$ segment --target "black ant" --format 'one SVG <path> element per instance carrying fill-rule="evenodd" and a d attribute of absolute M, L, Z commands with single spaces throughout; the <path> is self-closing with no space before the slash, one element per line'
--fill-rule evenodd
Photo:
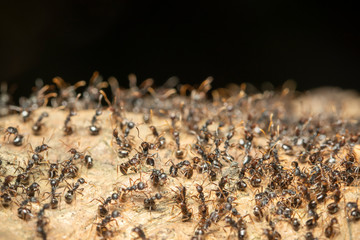
<path fill-rule="evenodd" d="M 333 237 L 335 234 L 335 233 L 333 225 L 338 224 L 338 222 L 336 218 L 332 218 L 330 221 L 329 225 L 325 228 L 324 232 L 326 237 L 329 238 Z"/>
<path fill-rule="evenodd" d="M 160 186 L 164 185 L 167 179 L 167 175 L 163 170 L 153 169 L 151 174 L 150 177 L 151 180 L 154 186 Z"/>
<path fill-rule="evenodd" d="M 183 186 L 181 185 L 177 187 L 179 191 L 176 196 L 175 198 L 176 202 L 181 206 L 175 205 L 175 206 L 179 207 L 181 211 L 178 215 L 181 213 L 182 213 L 182 221 L 185 222 L 191 220 L 192 213 L 192 209 L 188 209 L 186 201 L 186 188 Z M 177 216 L 176 214 L 175 218 Z"/>
<path fill-rule="evenodd" d="M 349 219 L 351 221 L 356 221 L 360 220 L 360 210 L 359 210 L 357 202 L 348 202 L 346 205 L 347 219 Z"/>
<path fill-rule="evenodd" d="M 138 157 L 134 157 L 132 158 L 126 162 L 120 164 L 120 166 L 118 166 L 118 168 L 123 175 L 127 175 L 127 172 L 130 167 L 133 171 L 137 172 L 137 168 L 136 168 L 141 162 L 139 158 Z"/>
<path fill-rule="evenodd" d="M 118 132 L 119 131 L 115 128 L 113 131 L 113 136 L 115 139 L 116 143 L 119 147 L 118 151 L 117 149 L 118 155 L 121 158 L 129 157 L 128 156 L 131 150 L 129 146 L 120 139 Z"/>
<path fill-rule="evenodd" d="M 112 201 L 117 201 L 119 198 L 119 194 L 117 193 L 112 193 L 111 196 L 110 196 L 105 199 L 99 200 L 100 199 L 95 199 L 91 201 L 91 202 L 95 200 L 99 201 L 101 203 L 98 207 L 98 212 L 101 217 L 105 217 L 108 214 L 109 210 L 107 208 L 107 204 L 108 206 L 111 202 Z"/>
<path fill-rule="evenodd" d="M 25 220 L 25 221 L 29 221 L 33 215 L 32 216 L 31 210 L 27 207 L 28 203 L 29 205 L 30 199 L 25 199 L 27 200 L 22 201 L 17 211 L 18 215 L 19 218 Z"/>
<path fill-rule="evenodd" d="M 37 218 L 38 218 L 36 224 L 37 224 L 37 228 L 36 229 L 37 233 L 41 236 L 43 240 L 45 240 L 47 239 L 47 235 L 45 231 L 45 226 L 49 223 L 49 219 L 48 218 L 44 216 L 45 212 L 45 210 L 50 208 L 50 205 L 45 203 L 38 213 Z"/>
<path fill-rule="evenodd" d="M 114 232 L 107 227 L 107 226 L 111 221 L 115 221 L 115 217 L 116 218 L 120 216 L 120 212 L 118 210 L 114 210 L 112 213 L 106 216 L 102 219 L 100 223 L 97 223 L 96 229 L 97 235 L 103 237 L 104 239 L 108 239 L 114 236 Z"/>
<path fill-rule="evenodd" d="M 316 238 L 315 238 L 312 233 L 313 232 L 307 232 L 305 235 L 305 240 L 318 240 L 317 236 Z"/>
<path fill-rule="evenodd" d="M 156 209 L 155 200 L 159 200 L 163 197 L 162 196 L 160 193 L 156 193 L 154 196 L 145 198 L 144 201 L 144 208 L 150 210 L 154 210 Z M 145 192 L 144 194 L 146 195 Z"/>
<path fill-rule="evenodd" d="M 45 192 L 44 195 L 47 193 L 50 197 L 50 205 L 51 209 L 56 209 L 58 206 L 59 202 L 58 198 L 60 198 L 60 194 L 62 193 L 56 193 L 56 190 L 58 185 L 58 181 L 53 179 L 51 181 L 50 179 L 51 188 L 51 192 Z"/>
<path fill-rule="evenodd" d="M 12 201 L 11 195 L 7 193 L 2 193 L 4 194 L 0 195 L 0 198 L 2 206 L 6 208 L 9 207 Z"/>
<path fill-rule="evenodd" d="M 173 136 L 174 136 L 177 147 L 176 151 L 175 152 L 175 157 L 178 159 L 182 159 L 186 156 L 185 155 L 184 151 L 180 149 L 180 133 L 178 131 L 174 131 Z"/>
<path fill-rule="evenodd" d="M 144 232 L 141 227 L 142 226 L 138 226 L 134 228 L 132 230 L 130 230 L 138 235 L 136 239 L 146 240 L 149 238 L 146 238 L 146 236 Z"/>
<path fill-rule="evenodd" d="M 14 106 L 9 106 L 9 109 L 12 110 L 17 111 L 21 115 L 23 122 L 27 122 L 29 119 L 31 115 L 33 109 L 31 108 L 22 107 Z"/>
<path fill-rule="evenodd" d="M 65 195 L 65 202 L 69 204 L 72 203 L 74 197 L 74 193 L 77 192 L 81 194 L 82 194 L 81 191 L 83 191 L 83 187 L 82 189 L 78 189 L 80 185 L 86 183 L 85 179 L 81 178 L 79 178 L 76 182 L 76 183 L 72 185 L 72 186 L 68 184 L 68 190 Z"/>
<path fill-rule="evenodd" d="M 47 117 L 49 116 L 47 112 L 45 112 L 41 113 L 41 114 L 35 123 L 32 127 L 32 129 L 34 133 L 34 134 L 38 135 L 39 134 L 41 130 L 43 125 L 45 125 L 42 122 L 43 118 Z"/>
<path fill-rule="evenodd" d="M 334 203 L 331 203 L 327 205 L 327 209 L 330 214 L 334 214 L 338 212 L 339 211 L 339 207 L 337 203 L 336 202 L 332 202 Z"/>
<path fill-rule="evenodd" d="M 4 139 L 5 140 L 7 136 L 9 141 L 10 136 L 13 135 L 15 136 L 13 140 L 13 145 L 17 146 L 21 146 L 22 144 L 22 143 L 24 136 L 20 134 L 19 133 L 17 128 L 13 127 L 8 127 L 5 132 Z"/>
<path fill-rule="evenodd" d="M 100 95 L 99 99 L 99 103 L 97 108 L 93 117 L 92 116 L 91 125 L 89 127 L 90 134 L 93 135 L 98 135 L 101 129 L 102 128 L 96 125 L 97 121 L 97 117 L 101 115 L 102 114 L 101 105 L 101 100 L 103 96 L 104 95 Z"/>
<path fill-rule="evenodd" d="M 65 120 L 64 125 L 64 134 L 67 136 L 72 134 L 74 130 L 73 131 L 73 127 L 70 125 L 71 119 L 71 117 L 75 116 L 77 113 L 72 109 L 70 109 L 69 113 Z"/>
<path fill-rule="evenodd" d="M 35 183 L 32 183 L 29 187 L 25 188 L 24 189 L 26 193 L 26 194 L 30 199 L 30 197 L 34 197 L 35 196 L 35 192 L 38 192 L 39 194 L 40 190 L 40 185 L 38 183 L 34 182 Z"/>

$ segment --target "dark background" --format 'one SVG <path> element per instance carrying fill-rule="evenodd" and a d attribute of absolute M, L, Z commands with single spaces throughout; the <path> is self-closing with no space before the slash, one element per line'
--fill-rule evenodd
<path fill-rule="evenodd" d="M 28 94 L 36 78 L 41 78 L 49 84 L 54 76 L 60 76 L 69 82 L 89 79 L 93 71 L 98 70 L 106 79 L 110 76 L 115 76 L 123 86 L 128 86 L 127 75 L 134 72 L 140 81 L 152 76 L 158 86 L 171 76 L 179 76 L 181 83 L 199 83 L 209 76 L 214 76 L 213 86 L 219 87 L 229 82 L 250 82 L 260 89 L 265 81 L 278 86 L 288 79 L 294 79 L 297 83 L 297 89 L 302 90 L 329 85 L 360 90 L 360 85 L 356 83 L 360 78 L 360 35 L 357 20 L 357 7 L 343 1 L 337 3 L 309 1 L 266 1 L 246 0 L 213 2 L 153 1 L 29 1 L 22 3 L 8 1 L 0 4 L 0 81 L 18 85 L 17 94 Z"/>

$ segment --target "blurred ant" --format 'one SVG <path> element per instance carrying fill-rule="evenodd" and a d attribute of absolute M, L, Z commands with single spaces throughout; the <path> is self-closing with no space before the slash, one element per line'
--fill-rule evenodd
<path fill-rule="evenodd" d="M 7 193 L 2 193 L 0 196 L 0 201 L 3 207 L 7 208 L 8 207 L 9 207 L 12 201 L 11 195 Z"/>
<path fill-rule="evenodd" d="M 269 224 L 271 229 L 264 229 L 264 235 L 266 235 L 268 239 L 269 240 L 280 240 L 281 238 L 281 237 L 280 233 L 275 230 L 275 224 L 270 220 Z"/>
<path fill-rule="evenodd" d="M 49 219 L 48 218 L 44 216 L 45 212 L 45 210 L 50 208 L 50 205 L 48 204 L 44 204 L 42 208 L 40 210 L 37 215 L 37 219 L 38 218 L 36 223 L 37 227 L 36 230 L 39 235 L 40 235 L 43 240 L 45 240 L 47 239 L 47 235 L 45 231 L 45 226 L 48 225 L 49 221 Z"/>
<path fill-rule="evenodd" d="M 156 147 L 160 149 L 164 149 L 166 144 L 166 140 L 165 137 L 159 135 L 159 134 L 155 126 L 151 126 L 149 127 L 153 135 L 156 139 L 155 143 Z"/>
<path fill-rule="evenodd" d="M 35 135 L 39 135 L 40 132 L 44 123 L 42 123 L 43 118 L 47 117 L 49 116 L 47 112 L 43 112 L 39 117 L 35 123 L 32 127 L 32 131 L 33 131 Z"/>
<path fill-rule="evenodd" d="M 100 131 L 101 127 L 96 125 L 97 121 L 97 117 L 101 115 L 102 113 L 101 106 L 101 102 L 103 95 L 100 95 L 99 98 L 99 102 L 97 108 L 93 117 L 92 116 L 91 125 L 89 127 L 90 134 L 93 135 L 98 135 Z"/>
<path fill-rule="evenodd" d="M 26 221 L 29 221 L 33 215 L 32 216 L 31 210 L 26 206 L 30 203 L 30 199 L 27 199 L 21 202 L 19 207 L 17 211 L 18 216 L 21 220 L 22 219 Z"/>
<path fill-rule="evenodd" d="M 329 238 L 333 237 L 335 234 L 334 225 L 337 224 L 338 224 L 338 222 L 336 218 L 332 218 L 330 221 L 329 225 L 325 228 L 324 232 L 326 237 Z"/>
<path fill-rule="evenodd" d="M 357 202 L 349 202 L 347 203 L 346 204 L 346 208 L 345 206 L 347 218 L 348 219 L 351 221 L 356 221 L 360 220 L 360 210 L 359 210 Z"/>
<path fill-rule="evenodd" d="M 71 117 L 76 116 L 74 115 L 78 115 L 77 114 L 74 109 L 70 109 L 69 112 L 69 113 L 66 118 L 64 124 L 64 132 L 65 136 L 71 135 L 73 132 L 74 131 L 72 126 L 70 125 L 71 119 Z"/>
<path fill-rule="evenodd" d="M 27 122 L 30 118 L 31 114 L 34 109 L 35 108 L 20 107 L 11 105 L 10 107 L 9 105 L 9 110 L 12 110 L 18 112 L 22 118 L 23 122 Z"/>
<path fill-rule="evenodd" d="M 181 159 L 185 158 L 186 154 L 185 153 L 181 148 L 180 150 L 180 133 L 178 131 L 174 131 L 173 133 L 173 137 L 174 136 L 177 148 L 175 152 L 175 156 L 177 159 Z"/>
<path fill-rule="evenodd" d="M 141 227 L 142 226 L 138 226 L 136 227 L 131 230 L 132 232 L 137 234 L 138 236 L 137 235 L 136 239 L 147 240 L 149 239 L 147 238 L 146 237 L 146 236 L 144 232 Z"/>

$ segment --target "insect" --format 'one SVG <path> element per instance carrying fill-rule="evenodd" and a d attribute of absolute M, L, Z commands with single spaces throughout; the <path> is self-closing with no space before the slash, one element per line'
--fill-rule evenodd
<path fill-rule="evenodd" d="M 102 200 L 97 199 L 93 199 L 91 202 L 95 200 L 101 203 L 100 204 L 98 207 L 98 213 L 101 217 L 105 217 L 108 213 L 109 211 L 107 207 L 111 202 L 112 201 L 117 201 L 120 197 L 118 193 L 112 193 L 111 196 L 107 197 L 106 199 L 102 198 Z"/>
<path fill-rule="evenodd" d="M 162 196 L 160 193 L 156 193 L 155 195 L 151 197 L 151 196 L 149 197 L 144 193 L 147 197 L 147 198 L 144 199 L 144 208 L 150 210 L 154 210 L 156 209 L 155 200 L 159 200 L 163 197 Z"/>
<path fill-rule="evenodd" d="M 115 221 L 116 218 L 120 216 L 120 212 L 117 210 L 113 210 L 111 214 L 105 216 L 101 221 L 102 222 L 97 223 L 96 230 L 97 235 L 103 237 L 104 239 L 108 239 L 114 236 L 115 232 L 109 229 L 107 226 L 110 222 Z"/>
<path fill-rule="evenodd" d="M 122 163 L 118 166 L 118 170 L 124 175 L 126 175 L 129 168 L 133 170 L 135 172 L 137 172 L 137 166 L 140 165 L 141 162 L 139 157 L 137 156 L 135 156 L 126 162 Z"/>
<path fill-rule="evenodd" d="M 334 203 L 331 203 L 327 205 L 327 209 L 330 214 L 334 214 L 338 212 L 339 211 L 339 207 L 337 203 L 336 202 L 332 202 Z"/>
<path fill-rule="evenodd" d="M 64 132 L 65 136 L 67 136 L 72 134 L 74 130 L 73 128 L 70 124 L 71 120 L 71 117 L 78 115 L 77 114 L 74 109 L 70 109 L 69 112 L 69 113 L 66 118 L 64 124 Z"/>
<path fill-rule="evenodd" d="M 32 108 L 20 107 L 11 105 L 10 107 L 9 105 L 9 109 L 12 110 L 19 112 L 21 117 L 22 117 L 23 122 L 27 122 L 28 121 L 30 117 L 32 112 Z"/>
<path fill-rule="evenodd" d="M 86 183 L 85 179 L 81 178 L 79 178 L 72 186 L 68 184 L 68 190 L 65 195 L 65 202 L 69 204 L 72 203 L 73 200 L 75 195 L 75 192 L 77 192 L 82 195 L 81 191 L 83 191 L 83 188 L 79 189 L 80 185 Z"/>
<path fill-rule="evenodd" d="M 101 102 L 103 95 L 100 95 L 99 98 L 99 103 L 97 108 L 93 117 L 92 116 L 91 125 L 89 127 L 89 131 L 91 135 L 98 135 L 101 129 L 101 127 L 97 125 L 97 117 L 101 115 L 102 113 L 101 106 Z"/>
<path fill-rule="evenodd" d="M 116 143 L 118 146 L 119 147 L 117 151 L 120 158 L 123 158 L 128 157 L 129 153 L 130 153 L 131 149 L 127 144 L 122 141 L 119 136 L 118 131 L 115 127 L 113 130 L 113 136 L 115 139 Z"/>
<path fill-rule="evenodd" d="M 336 218 L 332 218 L 330 221 L 329 225 L 325 228 L 324 232 L 326 237 L 329 238 L 333 237 L 335 234 L 334 225 L 337 224 L 338 224 L 338 222 Z"/>
<path fill-rule="evenodd" d="M 21 202 L 19 207 L 17 211 L 17 214 L 19 218 L 25 220 L 25 221 L 29 221 L 33 215 L 32 216 L 31 210 L 27 207 L 30 201 L 30 199 L 27 199 Z"/>
<path fill-rule="evenodd" d="M 147 240 L 148 238 L 147 239 L 145 233 L 142 229 L 141 226 L 136 226 L 138 227 L 133 228 L 131 231 L 137 234 L 139 236 L 135 239 Z"/>
<path fill-rule="evenodd" d="M 178 131 L 174 131 L 173 136 L 174 136 L 177 148 L 175 152 L 175 157 L 178 159 L 183 159 L 185 156 L 186 155 L 184 151 L 180 148 L 180 133 Z"/>
<path fill-rule="evenodd" d="M 48 204 L 44 204 L 42 208 L 40 210 L 37 215 L 37 220 L 36 224 L 37 226 L 36 230 L 39 235 L 44 240 L 48 239 L 47 238 L 47 235 L 45 231 L 45 226 L 48 225 L 49 221 L 49 219 L 48 218 L 44 216 L 45 212 L 45 210 L 50 208 L 50 205 Z"/>
<path fill-rule="evenodd" d="M 42 112 L 41 114 L 35 123 L 32 127 L 32 130 L 35 135 L 39 135 L 41 131 L 44 124 L 43 122 L 42 124 L 42 121 L 44 118 L 49 116 L 50 115 L 46 112 Z"/>
<path fill-rule="evenodd" d="M 150 177 L 151 180 L 153 185 L 156 186 L 162 186 L 166 183 L 167 179 L 167 175 L 168 174 L 164 173 L 163 169 L 159 170 L 157 169 L 153 169 L 151 174 Z"/>
<path fill-rule="evenodd" d="M 350 202 L 346 203 L 346 208 L 347 218 L 351 221 L 356 221 L 360 220 L 360 210 L 359 210 L 357 202 Z"/>
<path fill-rule="evenodd" d="M 9 207 L 12 201 L 11 195 L 7 193 L 3 193 L 0 195 L 0 199 L 2 206 L 6 208 Z"/>

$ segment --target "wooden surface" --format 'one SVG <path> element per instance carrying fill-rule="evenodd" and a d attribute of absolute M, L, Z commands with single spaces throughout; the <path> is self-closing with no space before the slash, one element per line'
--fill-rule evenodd
<path fill-rule="evenodd" d="M 30 143 L 34 148 L 44 142 L 51 146 L 47 159 L 52 163 L 61 162 L 70 157 L 68 150 L 72 147 L 87 151 L 95 160 L 94 168 L 88 169 L 82 165 L 79 175 L 87 181 L 83 186 L 83 196 L 77 193 L 76 201 L 67 205 L 62 197 L 59 209 L 46 210 L 45 215 L 50 219 L 47 228 L 48 239 L 97 239 L 95 228 L 100 219 L 97 215 L 98 202 L 92 200 L 110 196 L 115 186 L 130 186 L 129 179 L 135 180 L 140 178 L 140 174 L 129 171 L 128 175 L 124 175 L 117 171 L 117 166 L 127 160 L 118 158 L 112 136 L 113 125 L 110 121 L 110 112 L 106 110 L 99 118 L 102 128 L 99 136 L 90 136 L 88 129 L 94 110 L 82 110 L 71 119 L 76 131 L 70 136 L 63 136 L 63 122 L 68 112 L 59 109 L 43 108 L 33 111 L 32 120 L 24 124 L 17 114 L 0 119 L 0 127 L 5 129 L 9 126 L 17 126 L 20 133 L 24 135 L 26 140 L 23 146 L 16 147 L 1 138 L 0 156 L 7 169 L 6 175 L 13 174 L 18 165 L 24 166 L 30 155 Z M 137 237 L 130 229 L 140 224 L 149 239 L 190 239 L 199 221 L 198 210 L 199 201 L 192 196 L 196 195 L 195 184 L 204 184 L 206 198 L 211 212 L 216 207 L 217 201 L 213 191 L 209 197 L 211 190 L 216 188 L 219 178 L 212 184 L 205 175 L 195 172 L 191 179 L 187 179 L 181 174 L 175 178 L 168 176 L 168 183 L 161 187 L 154 187 L 149 180 L 152 167 L 144 164 L 141 167 L 141 179 L 147 181 L 148 187 L 144 192 L 153 195 L 157 192 L 162 192 L 163 198 L 156 202 L 156 210 L 145 210 L 143 203 L 146 194 L 138 192 L 125 196 L 125 201 L 112 205 L 110 209 L 120 208 L 121 216 L 109 226 L 118 232 L 114 239 L 129 239 Z M 336 91 L 325 90 L 306 94 L 294 99 L 278 100 L 276 108 L 285 110 L 283 114 L 291 114 L 295 117 L 302 116 L 317 116 L 334 115 L 343 121 L 355 121 L 359 120 L 360 99 L 356 94 Z M 0 207 L 0 239 L 33 239 L 38 237 L 36 233 L 36 213 L 46 200 L 42 197 L 42 193 L 50 190 L 44 165 L 44 175 L 36 176 L 36 181 L 41 185 L 40 204 L 32 204 L 33 218 L 27 222 L 17 217 L 17 205 L 13 202 L 9 208 Z M 333 239 L 360 239 L 360 222 L 347 222 L 344 204 L 349 201 L 356 201 L 359 197 L 359 190 L 357 186 L 346 186 L 341 185 L 343 195 L 339 205 L 341 210 L 335 215 L 340 222 Z M 171 164 L 166 162 L 171 158 L 175 163 L 179 162 L 174 156 L 174 141 L 169 132 L 169 119 L 153 116 L 152 122 L 167 139 L 167 147 L 163 150 L 150 150 L 150 153 L 158 152 L 159 156 L 156 160 L 156 169 L 162 169 L 167 173 Z M 287 221 L 283 221 L 273 218 L 276 223 L 276 229 L 284 239 L 303 239 L 307 230 L 303 223 L 307 220 L 305 203 L 302 207 L 296 211 L 296 215 L 301 221 L 302 225 L 299 231 L 295 232 Z M 258 190 L 249 187 L 243 192 L 235 190 L 230 194 L 236 198 L 234 205 L 242 215 L 251 214 L 255 204 L 254 195 Z M 130 134 L 138 151 L 142 150 L 137 146 L 145 139 L 150 142 L 155 141 L 147 124 L 143 124 L 142 114 L 127 113 L 126 118 L 136 123 L 140 131 L 139 137 L 136 128 L 132 129 Z M 193 210 L 193 218 L 187 222 L 182 222 L 180 211 L 173 199 L 174 191 L 181 184 L 187 187 L 188 206 Z M 236 238 L 236 233 L 222 221 L 217 224 L 213 224 L 206 235 L 206 239 Z M 229 152 L 236 158 L 231 166 L 226 162 L 221 174 L 236 179 L 239 169 L 235 165 L 241 166 L 245 151 L 233 147 Z M 247 239 L 267 239 L 262 230 L 269 228 L 266 220 L 256 221 L 253 216 L 254 223 L 247 217 Z M 315 236 L 325 239 L 324 228 L 329 222 L 331 218 L 325 209 L 332 200 L 328 199 L 323 203 L 318 205 L 318 211 L 320 215 L 319 226 L 313 230 Z M 197 154 L 190 147 L 196 142 L 196 138 L 178 123 L 181 139 L 181 145 L 186 151 L 189 160 Z M 34 121 L 44 110 L 50 114 L 45 120 L 45 128 L 40 136 L 33 135 L 31 129 Z M 279 147 L 279 154 L 283 165 L 290 169 L 290 162 L 297 159 L 298 148 L 294 147 L 292 157 Z M 236 133 L 230 143 L 236 143 L 245 136 L 241 125 L 237 124 Z M 262 132 L 254 136 L 254 146 L 266 145 L 266 137 Z M 271 213 L 277 200 L 272 200 L 264 209 L 264 213 Z M 234 189 L 235 180 L 230 179 L 226 189 Z M 345 153 L 341 152 L 337 158 L 341 159 Z M 74 183 L 76 179 L 66 179 L 70 183 Z M 354 148 L 358 154 L 358 144 Z M 130 157 L 137 152 L 133 150 Z M 65 187 L 57 191 L 63 192 Z M 325 130 L 331 126 L 324 126 Z M 211 131 L 215 129 L 212 124 Z"/>

